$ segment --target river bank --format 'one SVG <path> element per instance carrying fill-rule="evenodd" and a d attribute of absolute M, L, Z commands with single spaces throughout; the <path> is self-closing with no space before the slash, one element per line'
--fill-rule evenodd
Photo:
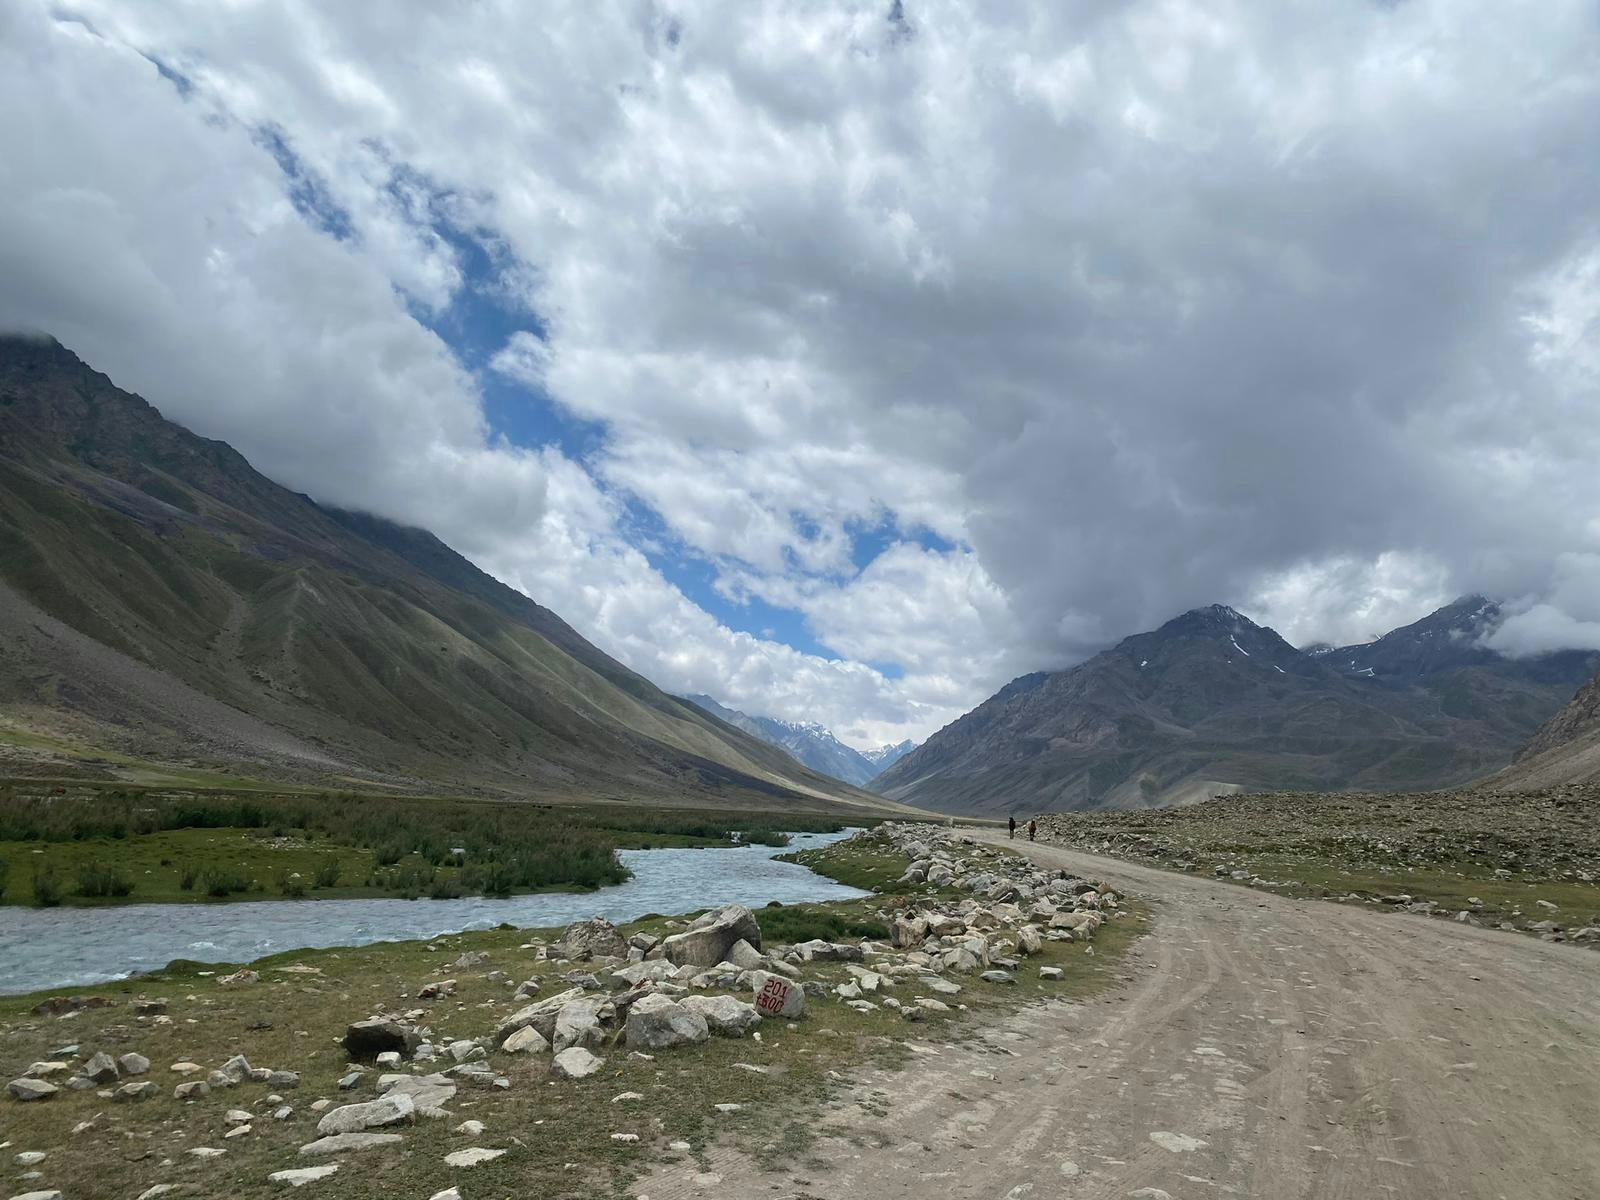
<path fill-rule="evenodd" d="M 38 1070 L 59 1089 L 41 1101 L 1 1100 L 12 1153 L 43 1154 L 19 1188 L 58 1188 L 75 1200 L 162 1194 L 265 1196 L 281 1192 L 277 1172 L 335 1166 L 312 1190 L 342 1198 L 430 1197 L 456 1186 L 462 1196 L 626 1194 L 628 1182 L 654 1161 L 704 1164 L 711 1144 L 732 1137 L 775 1162 L 795 1159 L 826 1124 L 825 1099 L 854 1072 L 905 1060 L 1034 999 L 1085 996 L 1114 982 L 1118 957 L 1142 925 L 1141 917 L 1086 885 L 1051 878 L 1006 855 L 955 842 L 926 848 L 930 865 L 952 872 L 950 885 L 925 882 L 908 894 L 755 909 L 758 968 L 684 966 L 678 978 L 659 941 L 691 932 L 685 918 L 649 916 L 616 928 L 626 958 L 585 953 L 572 932 L 493 929 L 419 941 L 297 952 L 260 961 L 239 974 L 191 965 L 93 988 L 48 1005 L 37 996 L 0 999 L 0 1059 L 10 1071 Z M 377 1099 L 391 1075 L 418 1089 L 449 1088 L 444 1120 L 409 1111 L 362 1139 L 338 1143 L 332 1156 L 304 1152 L 334 1109 Z M 380 1012 L 418 1035 L 396 1065 L 354 1071 L 342 1038 L 350 1024 Z M 756 1011 L 761 978 L 787 977 L 804 997 L 798 1021 Z M 566 1039 L 604 1062 L 593 1074 L 570 1079 L 537 1041 Z M 655 1016 L 688 1034 L 640 1040 L 628 1013 L 648 993 Z M 899 847 L 886 886 L 916 870 L 915 837 L 902 828 Z M 711 1037 L 696 1036 L 689 1001 L 732 1015 Z M 83 1091 L 70 1087 L 101 1051 L 114 1069 Z M 229 1083 L 224 1066 L 238 1054 L 262 1077 Z M 131 1054 L 149 1062 L 143 1074 L 121 1074 L 120 1059 Z M 174 1089 L 197 1081 L 209 1092 L 185 1103 Z M 635 958 L 640 972 L 631 984 L 617 964 Z M 501 1043 L 519 1028 L 519 1054 Z"/>

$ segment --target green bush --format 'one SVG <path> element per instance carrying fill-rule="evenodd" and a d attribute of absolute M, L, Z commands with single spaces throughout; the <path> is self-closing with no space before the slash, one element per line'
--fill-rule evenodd
<path fill-rule="evenodd" d="M 199 869 L 191 864 L 186 864 L 180 875 L 179 883 L 182 890 L 187 891 L 193 891 L 200 873 Z"/>
<path fill-rule="evenodd" d="M 285 875 L 279 882 L 279 892 L 287 898 L 304 898 L 308 892 L 308 888 L 303 878 L 297 874 Z"/>
<path fill-rule="evenodd" d="M 32 882 L 32 890 L 35 903 L 41 907 L 53 907 L 61 903 L 63 893 L 61 885 L 53 867 L 47 867 L 42 870 L 35 870 Z"/>
<path fill-rule="evenodd" d="M 875 919 L 844 914 L 831 909 L 809 906 L 788 906 L 776 909 L 765 908 L 759 919 L 764 942 L 785 943 L 791 944 L 818 939 L 829 941 L 848 941 L 866 938 L 888 941 L 891 932 L 884 923 Z"/>
<path fill-rule="evenodd" d="M 251 881 L 247 875 L 237 869 L 213 867 L 205 870 L 199 878 L 207 895 L 216 898 L 223 898 L 234 893 L 247 893 L 250 889 Z"/>
<path fill-rule="evenodd" d="M 329 857 L 318 867 L 314 877 L 315 886 L 319 888 L 332 888 L 338 884 L 342 869 L 342 861 L 335 857 Z"/>
<path fill-rule="evenodd" d="M 128 896 L 133 890 L 133 882 L 115 866 L 96 861 L 78 866 L 75 881 L 75 894 L 87 898 L 120 898 Z"/>

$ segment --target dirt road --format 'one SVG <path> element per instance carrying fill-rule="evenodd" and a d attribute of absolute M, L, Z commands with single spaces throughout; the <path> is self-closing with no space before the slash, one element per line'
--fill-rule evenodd
<path fill-rule="evenodd" d="M 710 1168 L 666 1166 L 635 1190 L 656 1200 L 695 1196 L 873 1200 L 983 1197 L 989 1200 L 1197 1200 L 1208 1197 L 1581 1200 L 1600 1198 L 1600 953 L 1456 924 L 1268 894 L 1048 847 L 1021 845 L 1039 862 L 1110 881 L 1155 903 L 1153 931 L 1137 943 L 1121 988 L 1088 1004 L 1035 1006 L 973 1044 L 922 1044 L 911 1067 L 865 1079 L 825 1121 L 855 1135 L 825 1139 L 805 1167 L 786 1174 L 767 1174 L 733 1148 L 715 1151 Z"/>

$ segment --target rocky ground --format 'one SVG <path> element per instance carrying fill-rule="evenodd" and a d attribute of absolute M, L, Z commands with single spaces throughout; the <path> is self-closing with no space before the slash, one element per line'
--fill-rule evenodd
<path fill-rule="evenodd" d="M 813 1134 L 808 1114 L 856 1069 L 902 1061 L 908 1038 L 947 1040 L 1032 998 L 1079 996 L 1106 984 L 1108 970 L 1143 919 L 1107 887 L 926 825 L 888 825 L 838 846 L 841 862 L 878 864 L 883 896 L 849 905 L 750 910 L 734 904 L 690 919 L 649 918 L 620 929 L 597 917 L 545 938 L 511 930 L 349 951 L 307 952 L 229 972 L 179 965 L 157 977 L 0 1005 L 0 1063 L 8 1068 L 0 1148 L 14 1169 L 12 1193 L 35 1200 L 59 1197 L 258 1196 L 308 1186 L 342 1198 L 619 1194 L 651 1161 L 677 1161 L 714 1187 L 706 1147 L 732 1136 L 772 1162 L 803 1153 Z"/>
<path fill-rule="evenodd" d="M 1314 896 L 1533 934 L 1551 941 L 1570 940 L 1600 947 L 1600 785 L 1573 785 L 1528 794 L 1470 790 L 1409 794 L 1269 793 L 1222 796 L 1188 807 L 1149 811 L 1047 814 L 1039 818 L 1040 841 L 1182 871 L 1206 874 L 1292 896 Z"/>

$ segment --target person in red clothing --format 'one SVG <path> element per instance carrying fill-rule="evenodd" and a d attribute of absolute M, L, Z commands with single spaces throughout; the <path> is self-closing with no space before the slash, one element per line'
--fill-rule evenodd
<path fill-rule="evenodd" d="M 1035 841 L 1036 827 L 1036 820 L 1030 819 L 1028 826 L 1028 835 L 1030 842 Z"/>

